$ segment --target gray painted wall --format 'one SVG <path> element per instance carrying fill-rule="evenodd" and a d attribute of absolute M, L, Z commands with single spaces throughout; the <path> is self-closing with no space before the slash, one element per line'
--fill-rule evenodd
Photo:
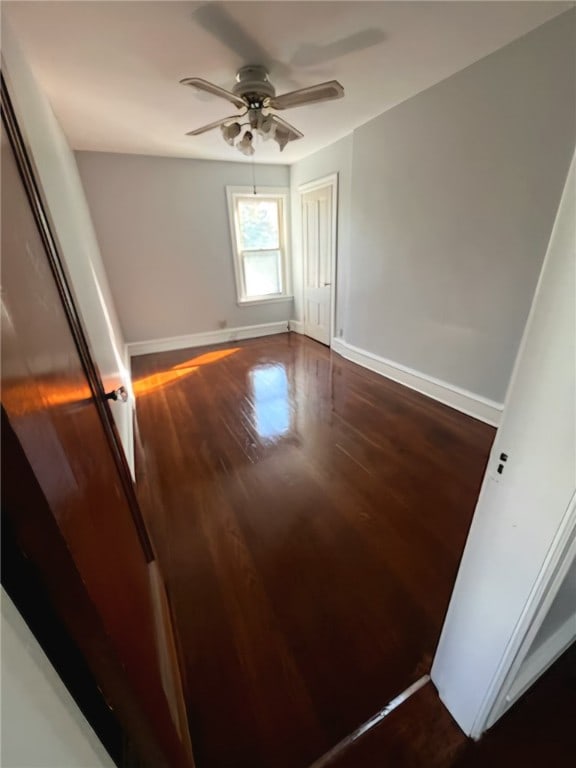
<path fill-rule="evenodd" d="M 225 320 L 229 328 L 290 319 L 292 311 L 292 300 L 266 305 L 243 307 L 237 305 L 225 187 L 229 185 L 252 185 L 252 165 L 244 163 L 205 161 L 103 153 L 78 152 L 77 160 L 92 214 L 118 314 L 127 342 L 142 341 L 215 330 Z M 255 169 L 257 186 L 289 186 L 289 167 L 257 165 Z"/>
<path fill-rule="evenodd" d="M 502 403 L 531 302 L 576 138 L 576 54 L 575 11 L 568 12 L 355 130 L 353 134 L 291 167 L 256 165 L 257 182 L 266 185 L 292 185 L 294 317 L 301 320 L 302 267 L 297 186 L 337 171 L 339 175 L 337 327 L 349 344 L 492 400 Z M 287 319 L 293 310 L 290 303 L 240 308 L 236 302 L 224 186 L 252 183 L 250 165 L 97 153 L 78 153 L 78 161 L 126 340 L 139 341 L 217 329 L 223 319 L 231 327 Z"/>
<path fill-rule="evenodd" d="M 570 11 L 355 130 L 353 143 L 350 265 L 344 269 L 350 278 L 344 339 L 355 346 L 491 399 L 503 401 L 570 162 L 575 140 L 576 46 L 574 11 Z"/>

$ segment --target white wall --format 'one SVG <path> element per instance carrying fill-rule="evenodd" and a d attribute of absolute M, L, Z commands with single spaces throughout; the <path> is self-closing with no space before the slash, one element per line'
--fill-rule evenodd
<path fill-rule="evenodd" d="M 130 376 L 126 366 L 124 338 L 118 321 L 74 155 L 46 97 L 40 89 L 28 64 L 7 22 L 2 19 L 2 53 L 3 69 L 21 128 L 26 140 L 43 191 L 54 229 L 83 321 L 94 359 L 98 366 L 106 390 L 114 389 L 123 384 L 130 390 Z M 129 459 L 132 455 L 131 411 L 130 404 L 112 404 L 112 410 Z"/>
<path fill-rule="evenodd" d="M 348 303 L 347 289 L 350 283 L 349 271 L 351 262 L 350 249 L 352 158 L 353 134 L 350 134 L 332 145 L 291 166 L 292 243 L 294 291 L 294 320 L 303 321 L 303 262 L 301 232 L 301 211 L 298 187 L 308 182 L 337 173 L 338 177 L 337 284 L 336 303 L 336 335 L 345 322 L 345 310 Z"/>
<path fill-rule="evenodd" d="M 570 11 L 355 130 L 353 135 L 292 167 L 292 183 L 296 185 L 332 171 L 341 171 L 338 329 L 342 329 L 345 342 L 378 357 L 490 401 L 503 402 L 573 150 L 576 133 L 576 50 L 575 11 Z M 301 301 L 296 295 L 296 317 L 300 319 Z"/>
<path fill-rule="evenodd" d="M 76 156 L 97 232 L 116 307 L 128 342 L 136 342 L 217 330 L 223 320 L 231 328 L 290 319 L 292 311 L 292 300 L 257 306 L 238 306 L 234 279 L 233 260 L 226 199 L 226 185 L 251 185 L 253 176 L 251 163 L 218 162 L 104 153 L 80 152 Z M 256 165 L 255 172 L 257 186 L 287 186 L 289 182 L 289 167 Z"/>
<path fill-rule="evenodd" d="M 2 589 L 1 594 L 2 637 L 1 674 L 2 705 L 1 712 L 2 737 L 0 755 L 0 764 L 6 768 L 113 768 L 114 764 L 54 669 L 11 600 Z"/>
<path fill-rule="evenodd" d="M 571 167 L 505 405 L 502 424 L 497 433 L 432 670 L 432 678 L 444 703 L 465 732 L 477 736 L 485 726 L 487 714 L 532 619 L 530 612 L 537 608 L 536 593 L 547 560 L 560 536 L 570 535 L 570 503 L 576 488 L 576 216 L 576 157 Z M 502 475 L 497 473 L 501 452 L 508 455 Z M 535 603 L 529 611 L 526 607 L 529 599 Z"/>

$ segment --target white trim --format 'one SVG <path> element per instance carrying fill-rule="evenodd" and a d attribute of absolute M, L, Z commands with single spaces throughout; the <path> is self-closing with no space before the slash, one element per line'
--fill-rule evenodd
<path fill-rule="evenodd" d="M 237 198 L 255 198 L 273 199 L 281 202 L 278 207 L 279 215 L 279 244 L 282 293 L 270 295 L 269 300 L 288 299 L 292 298 L 291 273 L 290 228 L 290 187 L 226 186 L 226 193 L 236 291 L 237 297 L 237 303 L 241 306 L 252 302 L 260 303 L 269 297 L 246 297 L 246 292 L 244 274 L 242 266 L 242 252 L 239 241 L 239 233 L 236 223 Z"/>
<path fill-rule="evenodd" d="M 448 406 L 493 426 L 499 425 L 503 408 L 503 404 L 496 402 L 433 377 L 354 346 L 340 338 L 333 338 L 332 343 L 332 349 L 347 359 L 432 398 Z"/>
<path fill-rule="evenodd" d="M 266 304 L 282 303 L 289 302 L 293 301 L 294 297 L 293 295 L 284 295 L 282 296 L 274 296 L 237 301 L 238 307 L 252 306 Z"/>
<path fill-rule="evenodd" d="M 126 457 L 127 461 L 133 481 L 136 482 L 135 467 L 135 433 L 134 429 L 135 407 L 135 403 L 133 399 L 129 399 L 127 403 L 125 404 L 128 411 L 126 430 Z"/>
<path fill-rule="evenodd" d="M 333 173 L 328 175 L 302 184 L 298 186 L 298 192 L 300 195 L 321 189 L 327 186 L 331 185 L 333 186 L 338 184 L 338 172 Z"/>
<path fill-rule="evenodd" d="M 159 352 L 198 347 L 223 343 L 233 342 L 238 340 L 255 338 L 289 332 L 288 321 L 279 321 L 271 323 L 217 330 L 172 337 L 127 343 L 127 347 L 130 357 Z"/>
<path fill-rule="evenodd" d="M 499 715 L 503 715 L 515 702 L 559 657 L 576 639 L 575 627 L 576 623 L 576 616 L 573 614 L 532 654 L 527 657 L 515 681 L 506 697 L 506 707 Z"/>
<path fill-rule="evenodd" d="M 125 419 L 126 423 L 125 438 L 122 440 L 128 465 L 130 470 L 133 482 L 136 482 L 135 465 L 135 398 L 132 386 L 131 370 L 130 363 L 130 356 L 127 344 L 124 342 L 122 359 L 123 365 L 123 374 L 122 381 L 128 392 L 128 401 L 124 404 L 128 413 Z"/>
<path fill-rule="evenodd" d="M 501 716 L 507 707 L 505 703 L 507 698 L 514 691 L 516 678 L 523 663 L 571 564 L 576 556 L 576 490 L 571 498 L 566 511 L 519 619 L 474 723 L 471 733 L 471 738 L 477 738 Z M 550 650 L 546 642 L 541 650 Z M 553 663 L 553 658 L 546 667 Z M 542 658 L 539 654 L 537 661 Z"/>
<path fill-rule="evenodd" d="M 304 195 L 317 190 L 331 187 L 331 222 L 332 226 L 331 239 L 331 271 L 330 310 L 330 347 L 332 347 L 336 332 L 336 291 L 338 244 L 338 211 L 339 177 L 337 172 L 303 184 L 298 187 L 300 211 L 301 239 L 302 254 L 306 253 L 303 248 L 302 205 Z M 304 276 L 308 270 L 304 259 Z M 304 312 L 303 327 L 305 327 L 305 305 Z M 304 283 L 303 288 L 303 296 L 306 289 Z"/>
<path fill-rule="evenodd" d="M 127 402 L 118 401 L 111 404 L 112 417 L 116 426 L 120 439 L 120 443 L 125 457 L 127 461 L 132 479 L 135 480 L 135 464 L 134 441 L 134 426 L 133 421 L 134 409 L 133 400 L 129 397 Z"/>
<path fill-rule="evenodd" d="M 295 332 L 299 334 L 304 334 L 304 325 L 302 321 L 291 319 L 289 322 L 289 327 L 290 331 Z"/>

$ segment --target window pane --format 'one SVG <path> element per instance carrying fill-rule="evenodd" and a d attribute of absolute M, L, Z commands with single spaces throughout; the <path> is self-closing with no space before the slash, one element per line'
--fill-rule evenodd
<path fill-rule="evenodd" d="M 280 248 L 279 231 L 278 203 L 273 200 L 256 199 L 245 199 L 238 201 L 238 222 L 240 241 L 240 250 L 259 250 L 276 249 Z"/>
<path fill-rule="evenodd" d="M 255 296 L 264 296 L 272 294 L 279 294 L 282 290 L 280 266 L 280 251 L 274 250 L 275 251 L 257 252 L 245 252 L 243 255 L 243 262 L 246 293 L 246 297 Z"/>

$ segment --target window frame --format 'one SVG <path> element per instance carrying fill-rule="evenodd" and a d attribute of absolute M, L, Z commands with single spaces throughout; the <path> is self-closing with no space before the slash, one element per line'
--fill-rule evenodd
<path fill-rule="evenodd" d="M 290 190 L 286 187 L 257 187 L 256 194 L 253 187 L 247 186 L 227 186 L 226 190 L 237 300 L 238 305 L 245 306 L 289 301 L 293 298 L 291 290 L 289 226 L 289 212 Z M 278 293 L 260 296 L 247 296 L 246 291 L 243 257 L 244 252 L 241 248 L 240 231 L 238 226 L 237 205 L 241 199 L 254 199 L 273 200 L 278 203 L 279 227 L 280 275 L 282 291 Z M 258 253 L 258 250 L 250 250 L 245 253 Z M 262 252 L 268 252 L 276 249 L 262 249 Z"/>

